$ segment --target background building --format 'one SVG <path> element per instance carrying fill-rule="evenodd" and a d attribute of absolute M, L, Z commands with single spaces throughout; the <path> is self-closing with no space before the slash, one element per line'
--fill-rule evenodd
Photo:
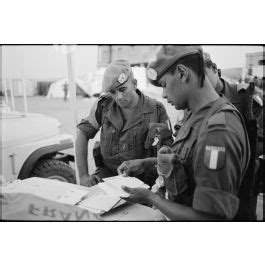
<path fill-rule="evenodd" d="M 147 65 L 154 57 L 156 53 L 157 46 L 153 45 L 100 45 L 98 48 L 98 67 L 105 67 L 110 63 L 113 61 L 120 59 L 124 59 L 129 61 L 130 62 L 132 66 L 147 66 Z"/>
<path fill-rule="evenodd" d="M 246 56 L 246 68 L 248 72 L 248 74 L 255 76 L 262 77 L 264 76 L 264 69 L 265 61 L 264 56 L 265 58 L 265 52 L 263 51 L 261 52 L 247 53 Z"/>
<path fill-rule="evenodd" d="M 265 65 L 265 61 L 264 57 L 265 53 L 263 50 L 263 52 L 247 53 L 246 56 L 246 67 L 255 66 Z"/>

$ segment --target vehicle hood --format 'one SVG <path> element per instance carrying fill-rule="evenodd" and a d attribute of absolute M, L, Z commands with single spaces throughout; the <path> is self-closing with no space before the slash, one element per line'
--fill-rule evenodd
<path fill-rule="evenodd" d="M 60 134 L 60 129 L 61 125 L 59 121 L 53 118 L 48 117 L 40 114 L 26 114 L 18 112 L 9 112 L 5 113 L 2 113 L 2 129 L 1 148 L 7 148 L 13 146 L 24 145 Z"/>

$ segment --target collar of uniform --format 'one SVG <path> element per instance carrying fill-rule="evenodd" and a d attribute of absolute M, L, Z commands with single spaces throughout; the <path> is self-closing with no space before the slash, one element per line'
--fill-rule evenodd
<path fill-rule="evenodd" d="M 138 89 L 136 89 L 136 93 L 138 94 L 140 99 L 138 103 L 136 109 L 142 110 L 140 111 L 143 113 L 151 113 L 155 111 L 155 107 L 154 106 L 151 102 L 148 96 L 146 96 Z M 110 105 L 109 104 L 108 110 L 109 110 L 115 107 L 116 103 L 113 99 Z"/>
<path fill-rule="evenodd" d="M 123 131 L 128 130 L 135 127 L 136 125 L 144 120 L 144 115 L 142 114 L 151 113 L 157 110 L 154 108 L 156 107 L 149 98 L 150 97 L 145 96 L 141 91 L 137 89 L 136 91 L 140 97 L 140 99 L 138 103 L 134 113 L 131 117 L 127 122 L 122 130 Z"/>
<path fill-rule="evenodd" d="M 191 115 L 189 120 L 193 127 L 195 127 L 198 120 L 200 120 L 200 119 L 205 117 L 205 112 L 207 112 L 215 103 L 216 102 L 221 100 L 225 100 L 225 97 L 221 97 L 217 99 L 213 101 L 212 101 L 207 104 L 203 106 L 194 113 L 191 114 L 193 115 Z"/>
<path fill-rule="evenodd" d="M 119 107 L 113 99 L 111 103 L 108 107 L 108 110 L 106 114 L 106 116 L 108 119 L 118 131 L 124 131 L 134 127 L 137 124 L 143 120 L 143 113 L 149 113 L 155 111 L 155 110 L 150 103 L 148 97 L 144 95 L 141 91 L 137 89 L 136 91 L 139 96 L 139 100 L 137 104 L 137 106 L 134 113 L 131 117 L 131 119 L 126 122 L 125 126 L 124 127 L 121 111 Z"/>
<path fill-rule="evenodd" d="M 136 91 L 139 96 L 139 100 L 134 112 L 130 119 L 127 121 L 123 129 L 121 130 L 124 131 L 130 129 L 136 126 L 136 125 L 144 120 L 144 118 L 143 114 L 146 113 L 151 113 L 155 110 L 150 101 L 148 97 L 144 95 L 141 91 L 137 89 Z"/>
<path fill-rule="evenodd" d="M 142 113 L 151 113 L 155 111 L 155 107 L 153 103 L 152 105 L 150 98 L 149 97 L 144 95 L 141 91 L 137 89 L 137 93 L 139 94 L 140 98 L 140 102 L 139 107 L 140 105 L 142 109 Z"/>
<path fill-rule="evenodd" d="M 182 141 L 187 138 L 190 133 L 191 130 L 193 129 L 199 131 L 201 123 L 201 122 L 204 118 L 207 112 L 213 105 L 217 100 L 220 100 L 220 98 L 207 104 L 202 107 L 194 113 L 190 113 L 185 122 L 181 127 L 174 142 L 174 144 L 178 143 L 178 142 Z"/>

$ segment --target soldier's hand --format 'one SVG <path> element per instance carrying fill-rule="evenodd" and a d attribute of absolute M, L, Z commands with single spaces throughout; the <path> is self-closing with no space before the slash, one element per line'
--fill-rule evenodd
<path fill-rule="evenodd" d="M 136 176 L 142 174 L 144 171 L 143 161 L 140 159 L 134 159 L 136 160 L 131 160 L 125 161 L 118 167 L 117 171 L 119 175 L 130 176 Z"/>
<path fill-rule="evenodd" d="M 172 165 L 176 162 L 176 158 L 175 155 L 171 149 L 171 148 L 164 146 L 158 151 L 157 158 L 157 169 L 158 175 L 164 177 L 162 178 L 166 178 L 169 177 L 172 171 L 174 166 Z"/>
<path fill-rule="evenodd" d="M 88 187 L 91 187 L 97 184 L 102 181 L 100 177 L 96 175 L 82 175 L 84 176 L 80 177 L 80 185 Z"/>
<path fill-rule="evenodd" d="M 131 203 L 148 203 L 152 196 L 153 196 L 153 192 L 150 191 L 150 190 L 142 188 L 132 188 L 124 186 L 122 186 L 122 188 L 125 192 L 129 193 L 129 196 L 127 197 L 120 197 L 123 199 Z"/>
<path fill-rule="evenodd" d="M 145 143 L 145 148 L 148 149 L 154 144 L 152 143 L 156 144 L 154 143 L 156 137 L 158 140 L 158 142 L 156 143 L 159 147 L 163 141 L 163 140 L 168 138 L 172 136 L 172 132 L 171 129 L 169 129 L 167 124 L 163 123 L 157 123 L 151 122 L 149 125 L 149 129 L 147 137 Z"/>

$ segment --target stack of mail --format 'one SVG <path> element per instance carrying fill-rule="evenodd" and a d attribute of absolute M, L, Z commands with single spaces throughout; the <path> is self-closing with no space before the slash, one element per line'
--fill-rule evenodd
<path fill-rule="evenodd" d="M 3 193 L 25 193 L 35 195 L 39 197 L 64 204 L 73 205 L 83 208 L 95 213 L 102 214 L 125 203 L 126 202 L 120 198 L 130 196 L 120 187 L 125 186 L 132 188 L 148 188 L 149 186 L 145 184 L 137 178 L 119 176 L 107 178 L 101 183 L 89 188 L 64 182 L 47 179 L 39 178 L 36 177 L 23 180 L 18 180 L 1 187 Z"/>
<path fill-rule="evenodd" d="M 96 185 L 90 188 L 89 187 L 89 192 L 86 197 L 82 199 L 83 200 L 79 202 L 77 206 L 88 210 L 95 213 L 102 214 L 109 211 L 116 206 L 121 204 L 117 204 L 121 201 L 122 201 L 119 197 L 110 195 L 100 188 L 99 185 Z M 123 201 L 122 205 L 125 202 Z"/>
<path fill-rule="evenodd" d="M 101 214 L 107 212 L 116 207 L 125 203 L 126 202 L 120 198 L 123 197 L 127 197 L 130 195 L 120 187 L 125 186 L 132 188 L 149 188 L 149 186 L 144 183 L 140 180 L 136 178 L 130 177 L 124 177 L 120 175 L 104 179 L 104 182 L 100 183 L 95 186 L 91 187 L 89 193 L 77 206 L 84 208 L 93 212 Z"/>
<path fill-rule="evenodd" d="M 131 188 L 149 188 L 149 186 L 145 184 L 145 183 L 138 179 L 133 177 L 125 177 L 121 175 L 117 175 L 119 176 L 116 176 L 104 179 L 104 182 L 98 184 L 100 188 L 110 195 L 120 197 L 127 197 L 130 195 L 122 189 L 122 186 L 125 186 Z"/>

